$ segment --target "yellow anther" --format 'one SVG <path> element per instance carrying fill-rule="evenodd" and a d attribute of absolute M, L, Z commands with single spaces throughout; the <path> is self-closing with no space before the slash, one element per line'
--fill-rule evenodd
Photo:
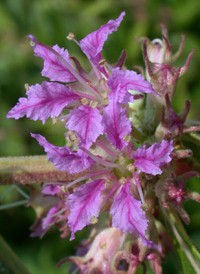
<path fill-rule="evenodd" d="M 101 78 L 99 81 L 100 86 L 101 85 L 105 85 L 106 83 L 106 79 L 105 78 Z"/>
<path fill-rule="evenodd" d="M 28 89 L 30 88 L 28 82 L 27 84 L 26 82 L 24 86 L 26 91 L 30 90 Z"/>
<path fill-rule="evenodd" d="M 93 215 L 90 219 L 90 224 L 96 224 L 98 221 L 98 219 L 94 216 Z"/>
<path fill-rule="evenodd" d="M 77 140 L 77 137 L 75 133 L 73 132 L 72 131 L 69 135 L 69 140 L 73 142 Z"/>
<path fill-rule="evenodd" d="M 52 123 L 55 124 L 57 123 L 58 119 L 56 117 L 52 117 Z"/>
<path fill-rule="evenodd" d="M 98 103 L 99 102 L 95 101 L 91 100 L 89 105 L 91 106 L 89 107 L 96 108 L 98 104 Z"/>
<path fill-rule="evenodd" d="M 127 170 L 131 172 L 134 172 L 135 170 L 135 166 L 134 168 L 133 164 L 128 164 L 126 167 Z"/>
<path fill-rule="evenodd" d="M 119 180 L 120 184 L 124 184 L 126 182 L 126 178 L 125 177 L 121 177 Z"/>
<path fill-rule="evenodd" d="M 105 105 L 108 105 L 109 101 L 108 99 L 104 99 L 104 101 L 103 101 Z"/>
<path fill-rule="evenodd" d="M 127 142 L 130 142 L 131 140 L 131 136 L 129 135 L 127 135 L 123 137 L 123 140 Z"/>
<path fill-rule="evenodd" d="M 84 105 L 88 105 L 89 104 L 89 100 L 86 98 L 82 98 L 81 100 L 81 104 Z"/>
<path fill-rule="evenodd" d="M 107 91 L 103 91 L 101 94 L 103 98 L 104 99 L 108 99 L 108 92 Z"/>
<path fill-rule="evenodd" d="M 75 34 L 71 32 L 70 31 L 66 38 L 69 40 L 73 40 L 75 38 Z"/>
<path fill-rule="evenodd" d="M 104 66 L 106 63 L 106 59 L 101 59 L 99 62 L 100 67 L 101 66 Z"/>
<path fill-rule="evenodd" d="M 61 189 L 64 193 L 68 192 L 68 190 L 66 186 L 62 185 L 61 188 Z"/>

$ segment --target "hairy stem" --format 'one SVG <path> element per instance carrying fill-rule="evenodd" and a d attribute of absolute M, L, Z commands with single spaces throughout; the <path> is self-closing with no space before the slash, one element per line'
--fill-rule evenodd
<path fill-rule="evenodd" d="M 74 180 L 80 176 L 83 176 L 84 173 L 78 174 L 68 174 L 67 172 L 63 172 L 59 171 L 54 167 L 52 163 L 48 162 L 46 156 L 21 156 L 17 157 L 4 157 L 0 158 L 0 185 L 10 184 L 31 185 L 29 184 L 48 182 L 69 182 Z"/>

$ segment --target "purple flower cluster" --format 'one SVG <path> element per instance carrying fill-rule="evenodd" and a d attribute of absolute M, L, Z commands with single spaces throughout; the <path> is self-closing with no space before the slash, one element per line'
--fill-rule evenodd
<path fill-rule="evenodd" d="M 149 237 L 148 232 L 149 218 L 145 211 L 144 204 L 145 200 L 143 190 L 143 183 L 145 176 L 153 178 L 160 175 L 172 159 L 171 154 L 174 149 L 173 142 L 165 139 L 161 141 L 149 140 L 144 143 L 134 139 L 134 127 L 129 116 L 133 116 L 129 103 L 134 103 L 138 96 L 142 98 L 147 94 L 157 97 L 161 96 L 153 88 L 151 84 L 133 70 L 128 70 L 123 67 L 123 58 L 114 66 L 109 65 L 102 56 L 102 50 L 105 42 L 110 34 L 117 30 L 125 14 L 123 11 L 116 20 L 111 20 L 97 30 L 88 35 L 79 42 L 70 33 L 69 38 L 74 40 L 89 60 L 91 67 L 90 73 L 84 70 L 76 58 L 70 56 L 67 50 L 56 45 L 52 47 L 47 46 L 38 41 L 34 36 L 29 35 L 35 55 L 43 59 L 44 63 L 42 72 L 42 76 L 49 78 L 49 80 L 29 87 L 25 98 L 20 98 L 16 106 L 8 112 L 8 118 L 18 119 L 24 116 L 33 120 L 41 120 L 44 124 L 48 118 L 62 121 L 66 128 L 66 144 L 62 147 L 58 147 L 48 142 L 43 136 L 36 134 L 31 134 L 44 149 L 50 162 L 54 164 L 57 169 L 71 174 L 78 173 L 83 173 L 79 178 L 65 186 L 65 191 L 62 184 L 46 185 L 43 191 L 45 195 L 59 196 L 59 202 L 50 209 L 42 224 L 43 233 L 54 223 L 64 222 L 64 228 L 71 231 L 71 239 L 74 239 L 74 234 L 86 226 L 97 222 L 100 212 L 109 211 L 111 218 L 111 225 L 125 233 L 131 233 L 142 240 L 143 245 L 152 246 L 152 241 Z"/>

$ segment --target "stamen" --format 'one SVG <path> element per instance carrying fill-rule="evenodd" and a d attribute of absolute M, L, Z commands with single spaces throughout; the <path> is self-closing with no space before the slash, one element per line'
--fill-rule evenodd
<path fill-rule="evenodd" d="M 94 224 L 93 225 L 97 223 L 98 221 L 98 219 L 94 216 L 93 215 L 90 219 L 90 224 Z"/>
<path fill-rule="evenodd" d="M 99 62 L 99 64 L 101 67 L 105 66 L 106 62 L 106 59 L 101 59 Z"/>
<path fill-rule="evenodd" d="M 30 90 L 28 89 L 30 88 L 28 82 L 27 84 L 26 82 L 24 86 L 26 91 Z"/>
<path fill-rule="evenodd" d="M 136 174 L 133 173 L 132 176 L 133 174 L 133 179 L 132 180 L 135 185 L 136 185 L 138 192 L 139 195 L 142 203 L 143 205 L 145 201 L 144 202 L 144 197 L 140 183 L 139 179 Z"/>
<path fill-rule="evenodd" d="M 52 117 L 52 123 L 55 124 L 58 122 L 58 118 L 56 117 Z"/>
<path fill-rule="evenodd" d="M 74 40 L 75 36 L 75 34 L 71 32 L 69 32 L 66 38 L 69 40 Z"/>
<path fill-rule="evenodd" d="M 126 180 L 126 178 L 125 177 L 121 177 L 119 180 L 119 182 L 121 185 L 125 184 Z"/>
<path fill-rule="evenodd" d="M 131 172 L 135 172 L 136 170 L 136 169 L 133 164 L 128 164 L 126 167 L 127 170 Z"/>
<path fill-rule="evenodd" d="M 90 172 L 86 175 L 79 178 L 78 178 L 65 186 L 68 188 L 69 188 L 73 186 L 82 181 L 83 181 L 87 180 L 91 178 L 96 179 L 97 179 L 99 175 L 101 179 L 102 177 L 103 179 L 103 175 L 107 175 L 111 172 L 107 170 L 101 170 L 94 172 Z"/>
<path fill-rule="evenodd" d="M 65 59 L 52 48 L 48 46 L 41 44 L 43 43 L 37 42 L 38 45 L 40 45 L 44 46 L 56 56 L 60 62 L 66 66 L 66 67 L 75 78 L 82 84 L 85 89 L 85 90 L 89 92 L 91 97 L 93 98 L 89 98 L 95 100 L 98 98 L 101 102 L 101 97 L 100 95 L 95 93 L 95 96 L 93 95 L 95 91 L 93 88 L 91 88 L 85 80 Z M 88 93 L 88 96 L 83 96 L 83 93 L 81 93 L 81 96 L 84 97 L 88 97 L 89 95 Z M 32 46 L 35 46 L 35 42 L 34 45 Z M 74 41 L 76 41 L 75 38 Z M 74 93 L 76 93 L 75 90 Z M 79 94 L 80 96 L 80 91 Z"/>
<path fill-rule="evenodd" d="M 99 102 L 95 101 L 91 100 L 89 105 L 91 106 L 89 107 L 96 108 L 98 104 L 98 103 Z"/>
<path fill-rule="evenodd" d="M 121 168 L 121 166 L 117 164 L 113 163 L 112 163 L 101 158 L 100 157 L 93 154 L 89 151 L 83 147 L 79 148 L 82 150 L 91 158 L 96 162 L 104 166 L 111 168 Z"/>
<path fill-rule="evenodd" d="M 82 98 L 81 100 L 81 104 L 85 106 L 89 104 L 89 102 L 88 98 Z"/>
<path fill-rule="evenodd" d="M 35 41 L 34 43 L 31 39 L 30 44 L 31 47 L 35 47 L 36 43 L 35 45 Z"/>
<path fill-rule="evenodd" d="M 117 154 L 116 151 L 115 151 L 110 147 L 106 145 L 103 141 L 97 141 L 96 144 L 96 146 L 98 146 L 105 151 L 108 155 L 109 156 L 116 158 Z"/>
<path fill-rule="evenodd" d="M 123 137 L 123 140 L 127 142 L 130 142 L 131 140 L 131 136 L 129 135 L 127 135 Z"/>

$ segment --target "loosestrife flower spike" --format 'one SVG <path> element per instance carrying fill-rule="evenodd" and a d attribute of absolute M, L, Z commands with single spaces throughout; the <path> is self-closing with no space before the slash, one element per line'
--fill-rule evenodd
<path fill-rule="evenodd" d="M 78 42 L 72 34 L 68 37 L 76 42 L 90 63 L 91 71 L 86 72 L 75 57 L 71 57 L 67 50 L 56 45 L 50 47 L 38 41 L 33 35 L 29 35 L 35 55 L 43 59 L 42 75 L 50 79 L 43 82 L 29 87 L 26 93 L 27 97 L 19 99 L 17 105 L 10 110 L 7 117 L 18 119 L 25 116 L 33 120 L 39 120 L 45 123 L 48 118 L 59 120 L 63 123 L 66 130 L 65 143 L 60 147 L 51 144 L 41 134 L 31 134 L 44 149 L 50 162 L 59 170 L 73 174 L 85 173 L 68 184 L 57 182 L 50 182 L 43 187 L 42 195 L 57 198 L 55 203 L 49 209 L 33 235 L 43 235 L 53 224 L 58 224 L 63 238 L 71 232 L 71 240 L 75 239 L 75 233 L 90 225 L 95 225 L 97 233 L 102 230 L 98 228 L 98 220 L 103 212 L 107 212 L 110 217 L 109 221 L 102 222 L 104 229 L 99 235 L 95 232 L 95 240 L 84 259 L 77 257 L 70 257 L 83 273 L 95 270 L 103 270 L 98 258 L 103 256 L 107 258 L 104 262 L 104 272 L 109 274 L 123 254 L 127 254 L 126 259 L 129 265 L 130 274 L 134 272 L 139 264 L 149 260 L 154 271 L 160 269 L 161 258 L 165 255 L 166 244 L 161 236 L 166 233 L 156 211 L 159 206 L 168 207 L 173 206 L 181 216 L 186 215 L 181 206 L 183 201 L 187 197 L 194 197 L 198 200 L 197 195 L 187 194 L 184 188 L 187 172 L 184 172 L 179 158 L 184 158 L 183 155 L 192 156 L 184 148 L 177 150 L 177 137 L 189 130 L 184 124 L 189 110 L 189 103 L 186 103 L 184 112 L 178 116 L 172 108 L 171 101 L 177 80 L 183 68 L 174 68 L 170 64 L 178 55 L 172 57 L 170 45 L 165 27 L 163 30 L 163 40 L 157 39 L 151 42 L 147 39 L 143 39 L 143 47 L 147 79 L 133 71 L 123 67 L 126 53 L 124 51 L 117 64 L 113 66 L 103 59 L 103 47 L 109 35 L 118 29 L 125 15 L 123 11 L 117 19 L 110 21 Z M 162 115 L 156 118 L 153 126 L 145 124 L 146 114 L 140 114 L 155 103 L 155 110 L 162 101 Z M 115 235 L 120 236 L 116 245 L 107 243 L 108 237 L 111 243 L 116 241 Z M 86 267 L 85 260 L 91 257 L 91 253 L 93 257 L 93 263 L 88 261 Z M 125 241 L 131 248 L 123 251 Z M 184 68 L 187 69 L 190 60 L 190 56 Z M 175 179 L 178 171 L 181 179 Z M 156 263 L 152 263 L 153 258 L 156 258 Z M 141 104 L 136 104 L 137 98 Z M 145 127 L 150 128 L 149 133 Z"/>

